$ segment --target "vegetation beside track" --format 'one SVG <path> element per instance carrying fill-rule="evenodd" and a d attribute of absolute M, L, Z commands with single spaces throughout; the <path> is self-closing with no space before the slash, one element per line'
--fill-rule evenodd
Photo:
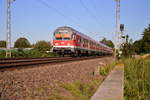
<path fill-rule="evenodd" d="M 66 83 L 60 86 L 60 88 L 61 86 L 63 90 L 64 89 L 65 93 L 66 91 L 65 95 L 64 95 L 59 91 L 61 90 L 56 90 L 56 92 L 52 94 L 52 95 L 47 98 L 49 100 L 90 100 L 90 98 L 94 93 L 101 82 L 100 80 L 94 80 L 94 81 L 87 83 L 83 82 L 79 81 L 81 82 L 77 81 L 72 83 Z M 65 96 L 66 95 L 67 93 L 67 96 Z"/>
<path fill-rule="evenodd" d="M 114 67 L 117 63 L 115 62 L 111 63 L 113 64 L 109 64 L 105 66 L 101 66 L 100 69 L 99 73 L 101 74 L 99 75 L 105 76 L 105 78 Z"/>
<path fill-rule="evenodd" d="M 121 46 L 122 55 L 120 56 L 125 57 L 131 57 L 133 55 L 141 55 L 150 53 L 150 23 L 147 28 L 145 28 L 143 32 L 142 37 L 140 40 L 137 40 L 133 42 L 134 41 L 130 38 L 129 38 L 128 34 L 126 37 L 125 35 L 125 44 L 124 42 Z"/>
<path fill-rule="evenodd" d="M 20 58 L 34 57 L 54 57 L 58 55 L 52 52 L 44 52 L 44 53 L 39 51 L 38 49 L 25 50 L 21 49 L 19 50 L 14 50 L 10 51 L 12 52 L 12 58 L 16 58 L 20 57 L 18 58 L 22 57 Z M 5 58 L 6 54 L 6 51 L 4 50 L 0 50 L 0 58 Z"/>
<path fill-rule="evenodd" d="M 52 95 L 47 97 L 47 100 L 90 100 L 91 96 L 93 96 L 93 95 L 96 91 L 97 89 L 109 73 L 114 67 L 116 63 L 112 62 L 114 63 L 103 66 L 100 66 L 99 73 L 98 77 L 99 76 L 103 77 L 102 78 L 98 80 L 96 79 L 90 82 L 74 81 L 76 82 L 68 83 L 64 83 L 64 84 L 60 86 L 63 90 L 63 92 L 66 91 L 64 92 L 66 93 L 62 93 L 62 90 L 55 90 L 55 91 Z"/>
<path fill-rule="evenodd" d="M 125 71 L 124 88 L 124 92 L 125 100 L 149 100 L 150 96 L 150 59 L 148 58 L 146 59 L 129 59 L 123 60 L 123 61 L 125 65 Z"/>

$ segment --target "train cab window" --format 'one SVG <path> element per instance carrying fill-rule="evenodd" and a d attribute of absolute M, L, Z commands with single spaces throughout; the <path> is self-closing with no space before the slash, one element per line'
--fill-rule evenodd
<path fill-rule="evenodd" d="M 72 40 L 73 39 L 73 35 L 72 32 L 71 32 L 67 30 L 57 30 L 54 34 L 54 39 L 57 40 Z"/>
<path fill-rule="evenodd" d="M 62 40 L 62 38 L 54 38 L 57 40 Z"/>
<path fill-rule="evenodd" d="M 63 38 L 63 40 L 70 40 L 70 38 Z"/>

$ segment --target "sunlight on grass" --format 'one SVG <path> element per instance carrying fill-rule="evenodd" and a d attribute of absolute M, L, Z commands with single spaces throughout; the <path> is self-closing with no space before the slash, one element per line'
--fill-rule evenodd
<path fill-rule="evenodd" d="M 116 64 L 116 62 L 113 63 L 105 66 L 101 66 L 100 68 L 100 72 L 99 70 L 100 75 L 105 76 L 107 76 L 109 72 L 113 69 Z"/>
<path fill-rule="evenodd" d="M 127 59 L 123 61 L 125 65 L 125 73 L 124 88 L 124 92 L 125 100 L 149 100 L 150 96 L 150 59 Z"/>
<path fill-rule="evenodd" d="M 98 80 L 96 80 L 96 79 L 91 82 L 85 82 L 87 83 L 79 81 L 78 81 L 71 83 L 64 83 L 63 85 L 59 86 L 64 89 L 68 96 L 65 96 L 66 94 L 65 95 L 59 92 L 61 91 L 58 90 L 46 99 L 49 100 L 90 100 L 91 96 L 93 96 L 93 95 L 96 91 L 97 89 L 104 79 L 114 67 L 116 64 L 116 62 L 113 63 L 105 66 L 100 66 L 100 69 L 98 71 L 98 75 L 102 75 L 100 76 L 104 77 Z"/>
<path fill-rule="evenodd" d="M 96 90 L 97 87 L 100 83 L 100 81 L 96 80 L 91 83 L 85 83 L 77 82 L 70 84 L 71 83 L 65 84 L 63 85 L 63 89 L 64 88 L 70 92 L 74 97 L 75 95 L 76 100 L 89 100 L 92 95 L 93 95 Z"/>

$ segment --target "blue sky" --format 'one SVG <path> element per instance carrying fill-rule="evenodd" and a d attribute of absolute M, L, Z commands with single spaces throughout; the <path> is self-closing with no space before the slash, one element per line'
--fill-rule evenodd
<path fill-rule="evenodd" d="M 51 41 L 52 39 L 53 32 L 57 27 L 64 26 L 70 26 L 79 31 L 97 40 L 101 39 L 105 37 L 112 40 L 114 39 L 115 25 L 115 4 L 114 0 L 16 0 L 12 5 L 12 42 L 14 42 L 17 38 L 22 37 L 26 37 L 31 43 L 35 43 L 37 41 L 42 40 Z M 149 3 L 150 5 L 150 0 L 122 0 L 121 3 L 121 23 L 125 24 L 125 33 L 129 34 L 130 37 L 134 40 L 140 39 L 143 31 L 148 25 L 150 22 L 150 8 Z M 6 0 L 0 0 L 0 40 L 4 40 L 5 38 L 6 14 Z M 44 1 L 45 3 L 41 2 Z"/>

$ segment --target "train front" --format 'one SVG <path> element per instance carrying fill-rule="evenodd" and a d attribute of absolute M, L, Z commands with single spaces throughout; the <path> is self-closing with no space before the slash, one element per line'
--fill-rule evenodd
<path fill-rule="evenodd" d="M 55 53 L 62 55 L 67 55 L 65 54 L 69 55 L 73 54 L 75 50 L 74 49 L 75 45 L 74 47 L 74 35 L 72 31 L 69 27 L 61 27 L 57 29 L 56 29 L 54 33 L 53 40 L 53 52 L 57 52 Z"/>

